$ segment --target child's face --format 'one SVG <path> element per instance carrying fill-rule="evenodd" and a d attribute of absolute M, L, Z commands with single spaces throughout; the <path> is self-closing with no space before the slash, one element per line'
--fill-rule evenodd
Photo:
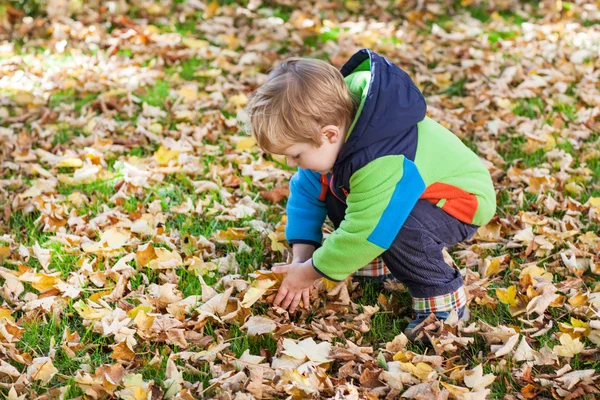
<path fill-rule="evenodd" d="M 282 154 L 286 156 L 288 165 L 292 167 L 297 166 L 303 169 L 308 169 L 323 174 L 330 172 L 344 143 L 343 136 L 343 131 L 338 127 L 333 125 L 329 125 L 320 130 L 324 137 L 321 146 L 317 148 L 308 143 L 297 143 L 285 149 Z"/>

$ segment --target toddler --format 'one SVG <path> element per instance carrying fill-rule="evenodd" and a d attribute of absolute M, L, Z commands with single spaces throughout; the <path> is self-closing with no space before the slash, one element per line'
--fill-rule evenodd
<path fill-rule="evenodd" d="M 350 275 L 394 277 L 408 287 L 416 316 L 405 331 L 410 338 L 415 327 L 432 313 L 444 320 L 454 309 L 462 319 L 469 319 L 463 282 L 460 272 L 444 262 L 442 249 L 472 237 L 478 227 L 488 222 L 495 213 L 495 194 L 490 175 L 478 157 L 451 132 L 426 116 L 426 104 L 422 94 L 405 71 L 369 49 L 361 49 L 339 70 L 322 60 L 293 58 L 284 61 L 271 72 L 266 83 L 257 90 L 248 106 L 252 130 L 260 147 L 267 152 L 286 156 L 289 166 L 298 166 L 298 172 L 291 178 L 287 214 L 286 238 L 293 250 L 293 263 L 272 268 L 286 275 L 273 303 L 294 312 L 301 300 L 308 307 L 310 291 L 315 280 L 321 277 L 340 282 Z M 328 215 L 336 230 L 322 244 L 322 226 Z"/>

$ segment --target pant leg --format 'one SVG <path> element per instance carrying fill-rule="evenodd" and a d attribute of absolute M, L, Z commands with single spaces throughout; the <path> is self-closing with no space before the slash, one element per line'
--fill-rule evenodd
<path fill-rule="evenodd" d="M 442 249 L 446 246 L 450 247 L 473 236 L 478 227 L 458 220 L 427 200 L 419 200 L 412 211 L 389 249 L 381 255 L 394 277 L 404 283 L 413 297 L 423 298 L 443 295 L 454 291 L 464 285 L 459 271 L 446 263 L 443 257 Z"/>

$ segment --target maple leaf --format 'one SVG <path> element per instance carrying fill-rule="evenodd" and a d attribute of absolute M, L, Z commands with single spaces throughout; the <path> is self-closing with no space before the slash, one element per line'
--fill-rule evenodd
<path fill-rule="evenodd" d="M 176 268 L 184 263 L 181 256 L 178 251 L 170 251 L 166 249 L 162 248 L 156 248 L 154 249 L 156 257 L 149 261 L 148 268 L 155 269 L 169 269 Z"/>
<path fill-rule="evenodd" d="M 174 362 L 173 357 L 169 357 L 167 361 L 166 370 L 166 379 L 163 386 L 167 389 L 164 395 L 165 398 L 171 398 L 177 395 L 183 389 L 183 385 L 184 381 L 182 373 L 178 369 Z"/>
<path fill-rule="evenodd" d="M 31 363 L 27 369 L 27 373 L 28 377 L 34 380 L 38 380 L 45 384 L 46 384 L 58 373 L 58 369 L 55 368 L 52 361 L 49 357 L 39 357 L 33 359 Z"/>
<path fill-rule="evenodd" d="M 145 382 L 141 374 L 127 374 L 123 379 L 124 389 L 123 389 L 114 393 L 121 399 L 126 400 L 147 400 L 150 395 L 151 391 L 150 386 L 152 381 L 148 382 Z"/>
<path fill-rule="evenodd" d="M 27 399 L 26 394 L 19 396 L 13 385 L 10 389 L 8 393 L 8 395 L 4 398 L 7 400 L 25 400 Z"/>
<path fill-rule="evenodd" d="M 179 151 L 173 150 L 169 150 L 163 146 L 160 146 L 158 150 L 154 153 L 154 156 L 157 161 L 159 165 L 164 166 L 168 165 L 171 160 L 176 160 L 179 156 Z"/>
<path fill-rule="evenodd" d="M 48 249 L 44 249 L 39 246 L 38 242 L 36 242 L 34 246 L 32 248 L 34 254 L 38 259 L 42 267 L 42 268 L 47 269 L 50 263 L 51 257 L 51 251 Z"/>
<path fill-rule="evenodd" d="M 251 316 L 241 328 L 247 330 L 248 336 L 254 336 L 272 332 L 277 328 L 277 324 L 272 320 L 268 318 L 260 316 Z"/>
<path fill-rule="evenodd" d="M 117 360 L 128 361 L 133 361 L 135 357 L 135 352 L 129 347 L 128 343 L 124 341 L 113 347 L 113 353 L 110 357 Z"/>
<path fill-rule="evenodd" d="M 323 342 L 318 344 L 311 338 L 305 339 L 297 343 L 290 339 L 285 338 L 283 342 L 283 348 L 282 353 L 288 356 L 302 361 L 307 360 L 311 361 L 315 365 L 330 362 L 329 355 L 331 351 L 331 344 L 327 342 Z"/>
<path fill-rule="evenodd" d="M 255 302 L 259 300 L 268 289 L 276 285 L 278 282 L 277 280 L 265 279 L 258 279 L 251 283 L 250 287 L 245 294 L 242 302 L 242 306 L 246 308 L 250 308 Z"/>
<path fill-rule="evenodd" d="M 491 349 L 494 353 L 495 357 L 501 357 L 510 353 L 516 344 L 519 338 L 519 334 L 515 334 L 509 338 L 508 339 L 504 345 L 493 345 L 492 344 Z"/>
<path fill-rule="evenodd" d="M 535 359 L 534 352 L 527 342 L 525 337 L 522 337 L 521 341 L 514 352 L 513 359 L 518 362 L 521 361 L 529 361 Z"/>
<path fill-rule="evenodd" d="M 574 339 L 568 334 L 562 334 L 559 339 L 561 345 L 554 346 L 553 352 L 560 356 L 569 358 L 573 357 L 577 354 L 581 353 L 584 349 L 584 344 L 578 339 Z"/>
<path fill-rule="evenodd" d="M 466 371 L 464 375 L 464 381 L 467 386 L 475 391 L 478 391 L 492 384 L 497 376 L 490 374 L 483 375 L 483 369 L 481 364 L 476 366 L 476 367 L 469 371 Z"/>
<path fill-rule="evenodd" d="M 501 288 L 496 288 L 496 295 L 501 303 L 510 305 L 511 306 L 516 306 L 517 304 L 516 293 L 517 295 L 517 290 L 515 285 L 512 285 L 505 289 Z"/>

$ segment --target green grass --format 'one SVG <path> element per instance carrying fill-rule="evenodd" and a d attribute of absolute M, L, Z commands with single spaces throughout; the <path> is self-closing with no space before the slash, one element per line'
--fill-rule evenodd
<path fill-rule="evenodd" d="M 514 31 L 491 31 L 489 32 L 488 33 L 488 40 L 491 44 L 495 44 L 500 40 L 506 40 L 514 38 L 518 35 L 518 33 Z"/>
<path fill-rule="evenodd" d="M 50 237 L 50 233 L 42 232 L 36 221 L 40 215 L 38 211 L 34 211 L 30 213 L 24 213 L 21 209 L 20 211 L 13 212 L 10 217 L 8 223 L 8 227 L 10 231 L 19 242 L 26 246 L 33 246 L 36 242 L 43 243 Z"/>
<path fill-rule="evenodd" d="M 236 325 L 232 325 L 229 330 L 230 349 L 238 359 L 248 349 L 252 355 L 261 355 L 262 351 L 267 351 L 274 355 L 277 348 L 277 342 L 271 334 L 266 334 L 250 337 Z"/>
<path fill-rule="evenodd" d="M 461 77 L 463 78 L 459 78 L 456 82 L 454 82 L 447 88 L 440 93 L 445 94 L 446 94 L 450 96 L 457 96 L 464 97 L 466 94 L 464 89 L 464 85 L 466 82 L 466 77 Z"/>
<path fill-rule="evenodd" d="M 533 119 L 537 118 L 543 113 L 544 109 L 544 104 L 542 100 L 538 97 L 527 99 L 519 99 L 517 103 L 513 109 L 513 113 L 518 116 L 529 117 L 527 118 Z"/>
<path fill-rule="evenodd" d="M 169 95 L 170 83 L 166 81 L 162 80 L 157 80 L 152 87 L 146 87 L 146 93 L 140 96 L 139 96 L 142 101 L 147 103 L 152 106 L 158 106 L 162 107 Z"/>

